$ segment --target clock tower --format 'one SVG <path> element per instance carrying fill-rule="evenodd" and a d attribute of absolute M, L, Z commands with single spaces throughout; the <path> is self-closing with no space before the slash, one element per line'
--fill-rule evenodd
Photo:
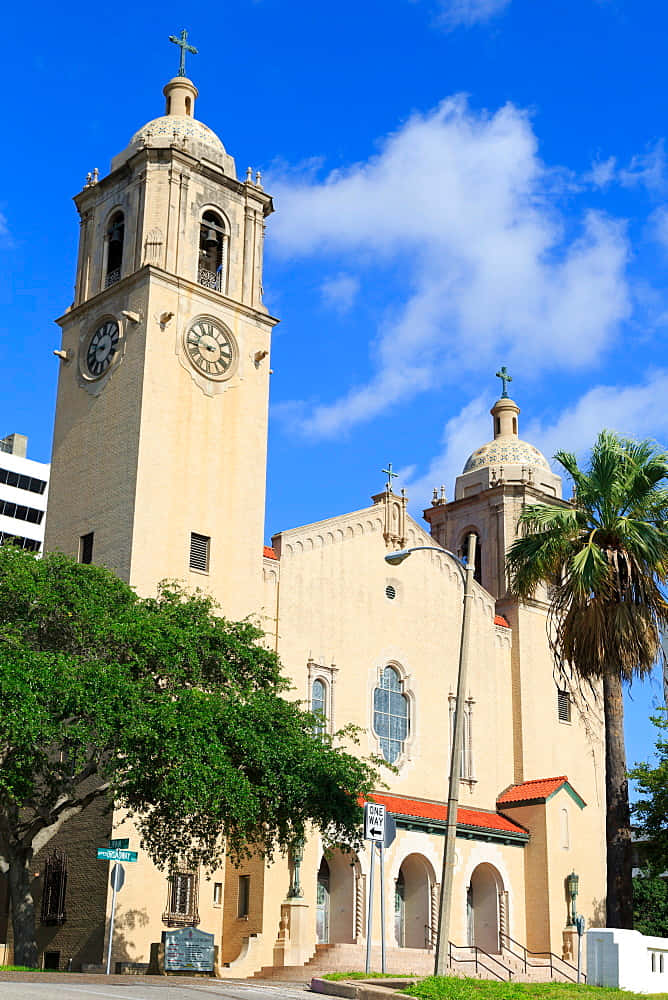
<path fill-rule="evenodd" d="M 275 321 L 262 303 L 262 262 L 264 221 L 274 208 L 257 172 L 237 180 L 234 161 L 214 132 L 194 117 L 198 90 L 186 75 L 182 58 L 179 74 L 164 86 L 165 113 L 139 129 L 102 178 L 94 171 L 74 199 L 81 221 L 74 303 L 58 321 L 62 334 L 46 546 L 111 568 L 143 594 L 154 593 L 161 579 L 179 579 L 213 593 L 227 617 L 239 618 L 260 609 L 266 462 L 270 337 Z"/>

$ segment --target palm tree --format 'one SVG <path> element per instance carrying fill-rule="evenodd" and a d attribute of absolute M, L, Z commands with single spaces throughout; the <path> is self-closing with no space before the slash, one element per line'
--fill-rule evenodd
<path fill-rule="evenodd" d="M 660 653 L 660 630 L 668 624 L 668 606 L 661 589 L 668 575 L 668 455 L 650 441 L 635 442 L 603 430 L 593 446 L 588 467 L 581 470 L 573 453 L 558 452 L 555 457 L 575 483 L 574 499 L 568 504 L 525 506 L 519 518 L 520 535 L 510 548 L 507 559 L 512 594 L 523 600 L 532 596 L 540 583 L 551 583 L 548 628 L 557 663 L 562 670 L 571 668 L 577 678 L 592 683 L 602 679 L 606 748 L 607 926 L 629 928 L 633 927 L 630 852 L 630 819 L 623 721 L 623 683 L 650 672 Z"/>

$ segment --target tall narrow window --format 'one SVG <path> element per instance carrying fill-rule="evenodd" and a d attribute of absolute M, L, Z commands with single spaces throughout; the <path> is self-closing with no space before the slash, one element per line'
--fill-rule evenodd
<path fill-rule="evenodd" d="M 474 561 L 474 578 L 478 583 L 482 585 L 482 547 L 479 533 L 475 530 L 476 542 Z M 459 551 L 460 559 L 466 564 L 468 549 L 468 531 L 462 541 Z"/>
<path fill-rule="evenodd" d="M 65 922 L 66 918 L 65 898 L 67 881 L 67 856 L 61 851 L 55 850 L 46 859 L 43 885 L 41 915 L 41 923 L 46 924 L 61 924 Z"/>
<path fill-rule="evenodd" d="M 202 572 L 208 572 L 209 568 L 210 542 L 210 537 L 193 532 L 191 533 L 189 566 L 192 569 Z"/>
<path fill-rule="evenodd" d="M 79 563 L 88 564 L 92 563 L 93 554 L 94 532 L 90 532 L 80 537 L 79 554 Z"/>
<path fill-rule="evenodd" d="M 324 682 L 319 679 L 315 679 L 312 685 L 311 700 L 311 712 L 318 717 L 314 730 L 316 734 L 322 735 L 325 731 L 327 716 L 327 692 Z"/>
<path fill-rule="evenodd" d="M 374 691 L 374 706 L 373 727 L 379 738 L 383 755 L 390 764 L 396 761 L 403 749 L 403 743 L 408 738 L 409 722 L 408 700 L 403 693 L 403 686 L 397 670 L 388 665 L 383 671 L 379 684 Z"/>
<path fill-rule="evenodd" d="M 473 757 L 473 707 L 475 703 L 474 699 L 470 697 L 465 700 L 460 767 L 460 779 L 468 781 L 475 781 Z M 454 735 L 454 718 L 457 699 L 455 695 L 451 692 L 449 696 L 450 738 L 450 748 L 452 748 Z"/>
<path fill-rule="evenodd" d="M 181 926 L 193 925 L 199 923 L 198 902 L 198 873 L 182 869 L 175 869 L 168 878 L 167 905 L 163 917 L 163 922 L 171 926 Z"/>
<path fill-rule="evenodd" d="M 199 256 L 198 267 L 198 283 L 206 287 L 219 291 L 226 291 L 225 271 L 226 267 L 226 231 L 222 218 L 213 211 L 208 211 L 203 214 L 200 226 Z"/>
<path fill-rule="evenodd" d="M 250 875 L 239 875 L 238 894 L 238 917 L 243 918 L 249 916 L 250 892 Z"/>
<path fill-rule="evenodd" d="M 105 287 L 109 287 L 120 280 L 122 271 L 124 235 L 124 217 L 122 212 L 116 212 L 110 221 L 107 233 L 108 244 L 107 249 L 107 264 L 105 280 Z"/>

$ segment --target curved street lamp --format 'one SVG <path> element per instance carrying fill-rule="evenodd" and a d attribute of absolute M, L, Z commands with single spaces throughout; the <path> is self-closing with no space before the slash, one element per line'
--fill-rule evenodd
<path fill-rule="evenodd" d="M 467 556 L 465 568 L 454 553 L 437 546 L 417 546 L 385 555 L 385 561 L 392 566 L 397 566 L 417 550 L 435 551 L 448 556 L 453 560 L 461 574 L 464 585 L 463 609 L 453 736 L 451 751 L 447 815 L 435 963 L 435 975 L 444 976 L 447 972 L 450 917 L 452 908 L 457 817 L 461 768 L 461 756 L 464 720 L 463 708 L 467 683 L 471 622 L 470 607 L 473 593 L 476 541 L 476 536 L 472 531 L 467 537 Z"/>

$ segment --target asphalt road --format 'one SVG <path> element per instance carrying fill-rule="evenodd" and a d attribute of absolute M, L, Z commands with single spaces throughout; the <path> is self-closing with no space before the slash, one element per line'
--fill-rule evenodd
<path fill-rule="evenodd" d="M 95 982 L 87 983 L 85 977 L 56 981 L 28 982 L 15 979 L 0 981 L 0 998 L 10 1000 L 110 1000 L 204 1000 L 216 998 L 223 1000 L 308 1000 L 310 990 L 300 984 L 292 984 L 218 980 L 183 983 L 160 981 L 154 984 L 148 984 L 143 981 L 132 981 L 134 977 L 123 977 L 122 983 L 114 975 L 109 982 Z"/>

